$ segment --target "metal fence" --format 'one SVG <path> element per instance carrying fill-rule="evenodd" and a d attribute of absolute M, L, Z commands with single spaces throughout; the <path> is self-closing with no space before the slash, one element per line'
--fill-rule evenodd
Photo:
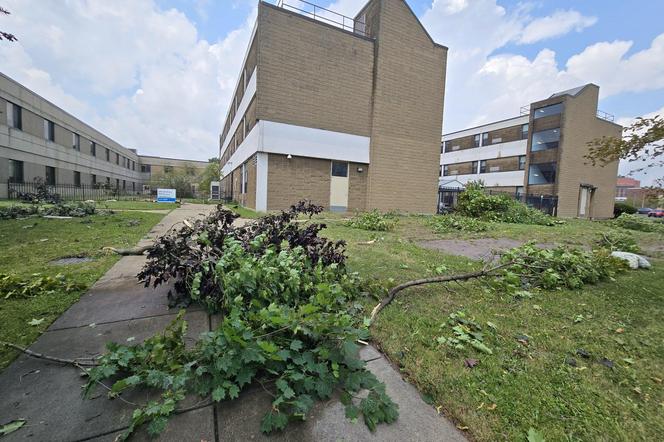
<path fill-rule="evenodd" d="M 488 195 L 504 195 L 526 204 L 552 216 L 557 216 L 557 206 L 558 200 L 557 196 L 537 194 L 526 194 L 519 192 L 510 192 L 491 190 L 484 190 Z M 447 213 L 452 211 L 456 208 L 458 201 L 458 196 L 465 190 L 460 188 L 452 188 L 440 187 L 438 197 L 438 213 Z"/>
<path fill-rule="evenodd" d="M 8 192 L 8 198 L 11 200 L 25 200 L 29 194 L 36 194 L 45 193 L 56 196 L 56 199 L 67 201 L 81 201 L 92 200 L 96 201 L 111 200 L 140 200 L 149 199 L 153 196 L 150 191 L 144 192 L 137 190 L 130 190 L 101 185 L 70 185 L 66 184 L 48 185 L 36 182 L 15 183 L 11 182 L 6 184 Z"/>

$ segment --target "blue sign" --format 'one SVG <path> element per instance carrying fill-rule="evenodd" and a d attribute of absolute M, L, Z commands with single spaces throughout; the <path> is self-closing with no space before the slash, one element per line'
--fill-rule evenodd
<path fill-rule="evenodd" d="M 176 189 L 157 189 L 157 202 L 176 202 Z"/>

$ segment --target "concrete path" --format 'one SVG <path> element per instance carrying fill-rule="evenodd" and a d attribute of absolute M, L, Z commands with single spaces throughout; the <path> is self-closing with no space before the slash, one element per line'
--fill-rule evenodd
<path fill-rule="evenodd" d="M 387 385 L 387 391 L 400 406 L 400 418 L 393 425 L 380 425 L 373 435 L 362 422 L 353 424 L 345 418 L 343 406 L 336 400 L 317 404 L 308 422 L 291 424 L 285 432 L 267 437 L 259 431 L 259 421 L 270 405 L 270 398 L 261 388 L 249 388 L 241 394 L 241 399 L 202 407 L 174 417 L 159 440 L 166 441 L 229 441 L 252 440 L 297 441 L 405 441 L 465 441 L 463 435 L 421 399 L 417 390 L 404 381 L 383 356 L 372 347 L 365 347 L 361 353 L 371 371 Z M 0 425 L 16 419 L 27 419 L 23 428 L 3 438 L 8 441 L 113 441 L 129 424 L 133 407 L 117 399 L 108 400 L 105 391 L 98 391 L 90 400 L 81 399 L 81 386 L 86 382 L 75 368 L 22 356 L 0 374 Z M 168 309 L 166 297 L 169 287 L 162 286 L 155 290 L 143 287 L 134 277 L 146 259 L 142 256 L 128 256 L 121 259 L 75 304 L 62 315 L 30 348 L 34 351 L 64 358 L 96 356 L 104 351 L 107 341 L 126 342 L 130 338 L 138 342 L 164 329 L 177 312 Z M 186 204 L 167 215 L 139 245 L 149 243 L 176 223 L 208 213 L 215 206 Z M 190 308 L 186 315 L 189 325 L 189 335 L 193 341 L 200 333 L 211 330 L 212 319 L 199 308 Z M 155 392 L 142 391 L 122 396 L 129 402 L 143 402 L 153 396 Z M 145 432 L 138 432 L 132 440 L 148 440 Z M 195 405 L 197 398 L 180 405 L 185 408 Z"/>

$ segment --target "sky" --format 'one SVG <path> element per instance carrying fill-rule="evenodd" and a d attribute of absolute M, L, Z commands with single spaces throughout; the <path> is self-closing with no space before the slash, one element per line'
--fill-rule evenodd
<path fill-rule="evenodd" d="M 218 154 L 218 139 L 255 20 L 257 0 L 0 0 L 0 5 L 13 14 L 0 17 L 0 29 L 17 35 L 18 43 L 0 42 L 0 71 L 48 99 L 119 142 L 144 154 L 205 160 Z M 664 114 L 664 2 L 648 0 L 519 0 L 411 0 L 407 1 L 435 41 L 449 47 L 443 132 L 449 132 L 518 115 L 520 107 L 559 91 L 590 82 L 600 85 L 600 109 L 614 115 L 619 123 L 627 124 L 638 116 Z M 365 0 L 314 0 L 318 4 L 352 17 L 363 6 Z M 664 175 L 664 167 L 635 175 L 647 184 Z M 635 165 L 624 163 L 620 172 L 627 173 Z"/>

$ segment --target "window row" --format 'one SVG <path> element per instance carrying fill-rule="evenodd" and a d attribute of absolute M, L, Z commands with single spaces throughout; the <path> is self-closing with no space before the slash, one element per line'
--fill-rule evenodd
<path fill-rule="evenodd" d="M 528 139 L 529 128 L 529 124 L 527 123 L 520 126 L 489 132 L 484 132 L 473 135 L 470 143 L 467 142 L 465 138 L 456 139 L 442 142 L 441 147 L 441 153 L 450 152 L 471 148 L 475 148 L 524 139 Z"/>
<path fill-rule="evenodd" d="M 449 176 L 469 174 L 477 174 L 501 172 L 520 170 L 525 170 L 526 160 L 526 155 L 521 156 L 486 160 L 473 161 L 469 163 L 461 163 L 445 165 L 441 166 L 440 173 L 441 176 Z"/>
<path fill-rule="evenodd" d="M 113 187 L 120 189 L 127 190 L 130 186 L 132 191 L 136 191 L 136 183 L 131 181 L 115 179 L 113 183 L 111 177 L 104 177 L 93 174 L 90 174 L 90 181 L 85 185 L 91 185 L 95 187 Z M 65 170 L 66 173 L 72 173 L 70 182 L 62 183 L 57 183 L 57 168 L 49 166 L 44 166 L 44 180 L 45 184 L 54 186 L 60 184 L 73 185 L 80 188 L 83 184 L 81 178 L 81 172 L 75 171 Z M 8 181 L 11 183 L 24 183 L 24 161 L 9 160 L 9 168 Z"/>
<path fill-rule="evenodd" d="M 24 126 L 23 121 L 23 108 L 11 102 L 7 102 L 7 126 L 23 131 Z M 127 157 L 121 156 L 118 152 L 112 152 L 109 148 L 101 147 L 104 159 L 110 163 L 112 157 L 111 153 L 113 153 L 115 164 L 120 165 L 125 169 L 136 171 L 136 162 Z M 55 143 L 56 137 L 56 124 L 49 120 L 43 118 L 43 136 L 45 140 Z M 79 134 L 72 132 L 72 140 L 71 145 L 73 150 L 81 152 L 81 138 Z M 89 140 L 89 154 L 97 158 L 98 146 L 96 142 Z"/>

